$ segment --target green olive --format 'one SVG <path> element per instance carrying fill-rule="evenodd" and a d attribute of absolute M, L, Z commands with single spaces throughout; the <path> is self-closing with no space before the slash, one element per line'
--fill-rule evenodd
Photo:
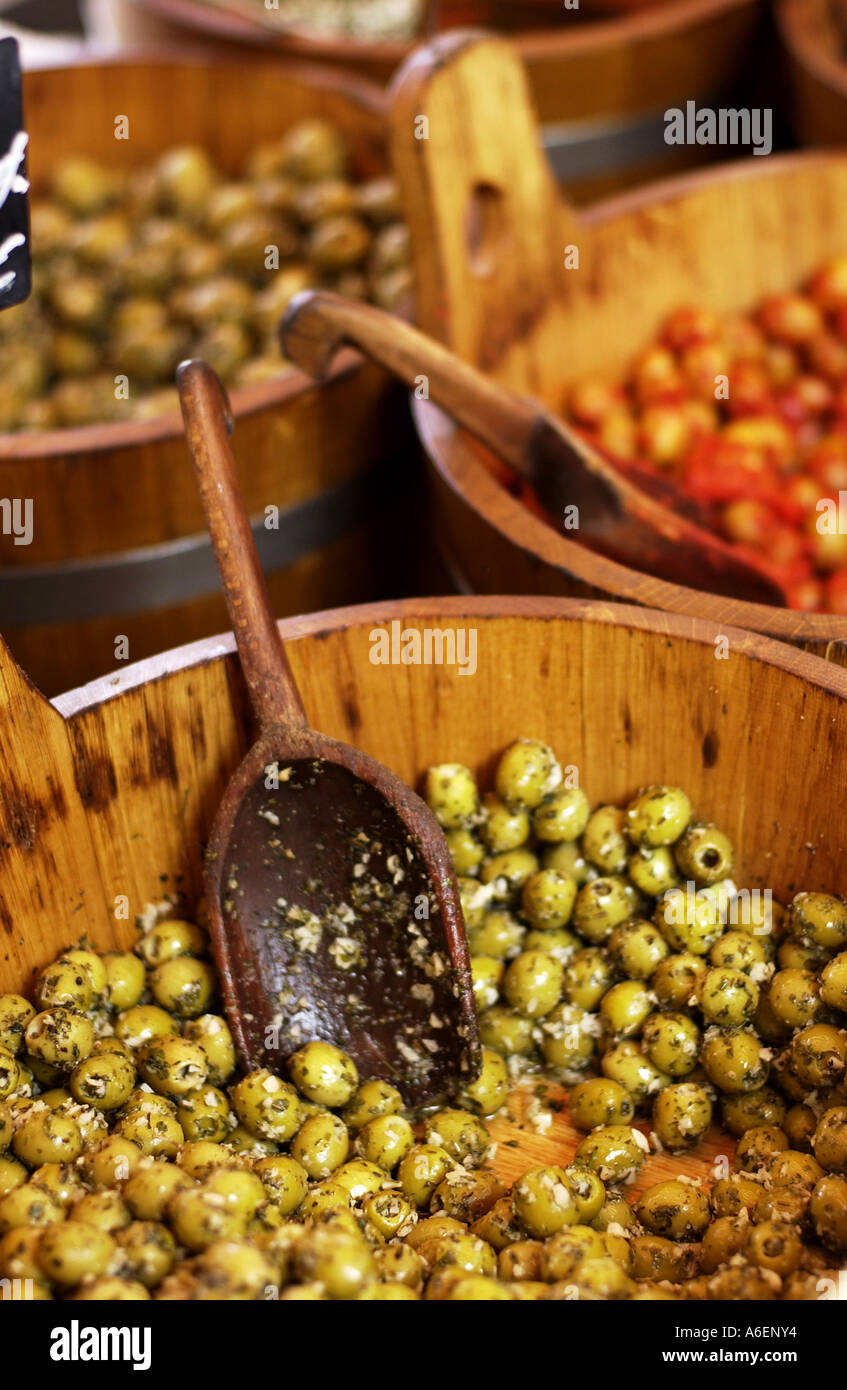
<path fill-rule="evenodd" d="M 636 1204 L 636 1213 L 640 1222 L 652 1233 L 677 1241 L 686 1241 L 698 1239 L 709 1225 L 710 1215 L 709 1199 L 698 1187 L 673 1179 L 656 1184 L 646 1190 Z"/>
<path fill-rule="evenodd" d="M 314 1179 L 327 1179 L 347 1158 L 349 1150 L 349 1138 L 347 1128 L 342 1119 L 330 1112 L 323 1112 L 306 1118 L 291 1144 L 291 1155 L 302 1165 L 308 1176 Z"/>
<path fill-rule="evenodd" d="M 619 970 L 631 979 L 640 980 L 650 979 L 660 963 L 669 956 L 669 948 L 664 938 L 651 922 L 638 918 L 631 918 L 615 928 L 608 940 L 608 951 Z"/>
<path fill-rule="evenodd" d="M 568 1104 L 571 1119 L 578 1129 L 588 1132 L 600 1125 L 623 1125 L 634 1118 L 635 1108 L 632 1097 L 620 1083 L 605 1077 L 598 1077 L 581 1082 L 570 1092 Z"/>
<path fill-rule="evenodd" d="M 590 815 L 590 804 L 584 791 L 577 787 L 572 788 L 564 787 L 556 791 L 533 810 L 532 829 L 538 840 L 550 843 L 575 842 L 585 831 Z"/>
<path fill-rule="evenodd" d="M 681 874 L 687 879 L 693 880 L 698 887 L 709 885 L 731 876 L 734 865 L 733 847 L 728 837 L 713 825 L 703 822 L 692 822 L 675 843 L 673 852 Z"/>
<path fill-rule="evenodd" d="M 797 893 L 792 902 L 789 914 L 788 929 L 790 934 L 805 945 L 826 950 L 843 950 L 847 945 L 847 904 L 841 899 L 827 894 L 814 892 Z"/>
<path fill-rule="evenodd" d="M 27 1027 L 35 1015 L 35 1008 L 21 996 L 13 994 L 2 994 L 0 998 L 0 1047 L 4 1052 L 13 1056 L 19 1052 L 22 1046 Z"/>
<path fill-rule="evenodd" d="M 592 1131 L 580 1144 L 576 1152 L 576 1159 L 596 1173 L 603 1182 L 620 1183 L 626 1181 L 641 1168 L 649 1151 L 649 1144 L 641 1132 L 625 1124 L 604 1125 Z"/>
<path fill-rule="evenodd" d="M 501 1055 L 491 1048 L 483 1047 L 481 1069 L 478 1077 L 464 1088 L 461 1094 L 461 1101 L 485 1117 L 495 1114 L 505 1103 L 508 1091 L 508 1073 L 506 1065 Z"/>
<path fill-rule="evenodd" d="M 653 1007 L 654 998 L 642 980 L 625 980 L 613 986 L 604 994 L 600 1006 L 600 1012 L 603 1023 L 608 1035 L 617 1039 L 636 1036 L 640 1033 Z"/>
<path fill-rule="evenodd" d="M 627 871 L 632 882 L 642 893 L 649 897 L 657 897 L 680 884 L 680 878 L 672 850 L 666 846 L 659 846 L 654 848 L 638 849 L 628 858 Z"/>
<path fill-rule="evenodd" d="M 654 1095 L 671 1082 L 671 1077 L 659 1069 L 645 1053 L 641 1042 L 629 1039 L 621 1041 L 604 1053 L 601 1064 L 604 1075 L 620 1083 L 631 1095 L 636 1106 L 642 1106 L 650 1096 Z"/>
<path fill-rule="evenodd" d="M 603 874 L 617 875 L 625 871 L 630 848 L 624 832 L 625 816 L 623 811 L 613 806 L 601 806 L 594 811 L 589 819 L 581 840 L 581 848 L 587 860 Z"/>
<path fill-rule="evenodd" d="M 358 1073 L 352 1058 L 331 1043 L 313 1040 L 288 1059 L 288 1071 L 299 1092 L 308 1099 L 322 1105 L 333 1106 L 344 1106 L 355 1092 L 358 1082 Z"/>
<path fill-rule="evenodd" d="M 583 1071 L 596 1051 L 596 1020 L 578 1005 L 564 1002 L 557 1006 L 540 1024 L 542 1053 L 548 1065 L 566 1073 Z"/>
<path fill-rule="evenodd" d="M 631 906 L 622 879 L 608 876 L 597 878 L 583 885 L 577 894 L 573 914 L 573 923 L 579 934 L 594 944 L 608 940 L 613 929 L 633 915 Z"/>
<path fill-rule="evenodd" d="M 503 983 L 504 994 L 510 1005 L 523 1016 L 535 1019 L 549 1014 L 559 1001 L 563 991 L 564 968 L 561 962 L 550 954 L 540 951 L 526 951 L 518 955 L 505 972 Z"/>
<path fill-rule="evenodd" d="M 507 805 L 532 811 L 560 787 L 562 780 L 562 769 L 549 745 L 536 739 L 522 738 L 512 743 L 502 754 L 496 768 L 495 779 L 497 793 Z"/>
<path fill-rule="evenodd" d="M 283 1142 L 292 1138 L 300 1126 L 301 1106 L 295 1089 L 263 1068 L 249 1073 L 233 1087 L 231 1094 L 232 1103 L 241 1123 L 256 1137 Z M 308 1069 L 316 1084 L 322 1073 L 314 1064 Z M 355 1086 L 355 1077 L 350 1088 L 350 1094 Z M 320 1047 L 329 1046 L 324 1044 L 314 1044 Z"/>
<path fill-rule="evenodd" d="M 529 877 L 524 884 L 522 894 L 522 912 L 527 921 L 536 929 L 555 929 L 563 926 L 570 920 L 577 895 L 577 886 L 574 880 L 553 869 L 543 869 Z"/>
<path fill-rule="evenodd" d="M 413 1145 L 401 1161 L 397 1173 L 397 1178 L 404 1194 L 419 1209 L 426 1207 L 451 1168 L 451 1158 L 438 1143 L 419 1143 Z"/>
<path fill-rule="evenodd" d="M 91 1022 L 87 1018 L 65 1008 L 57 1007 L 37 1013 L 27 1026 L 25 1036 L 26 1048 L 32 1056 L 52 1066 L 57 1066 L 70 1070 L 91 1053 L 94 1041 L 94 1034 Z"/>
<path fill-rule="evenodd" d="M 565 968 L 563 986 L 564 998 L 584 1010 L 594 1010 L 613 982 L 613 971 L 605 952 L 595 946 L 578 951 L 571 959 Z"/>
<path fill-rule="evenodd" d="M 654 1133 L 663 1147 L 672 1151 L 679 1151 L 696 1145 L 709 1128 L 712 1118 L 712 1103 L 708 1091 L 702 1084 L 695 1082 L 681 1082 L 666 1087 L 657 1094 L 653 1103 L 652 1122 Z"/>
<path fill-rule="evenodd" d="M 575 1189 L 564 1168 L 556 1166 L 532 1169 L 515 1182 L 512 1191 L 512 1201 L 515 1215 L 525 1230 L 532 1236 L 541 1239 L 553 1235 L 564 1227 L 579 1224 Z"/>
<path fill-rule="evenodd" d="M 444 829 L 456 829 L 468 825 L 476 815 L 479 807 L 479 796 L 475 778 L 470 769 L 461 764 L 451 763 L 431 767 L 427 772 L 425 786 L 425 800 Z"/>

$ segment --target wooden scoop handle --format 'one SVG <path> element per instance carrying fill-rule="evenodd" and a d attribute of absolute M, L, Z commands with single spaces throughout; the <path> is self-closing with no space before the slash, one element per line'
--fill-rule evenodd
<path fill-rule="evenodd" d="M 348 300 L 328 291 L 303 291 L 292 299 L 284 315 L 279 332 L 284 355 L 316 379 L 325 375 L 336 352 L 347 344 L 358 348 L 403 381 L 411 389 L 424 393 L 508 463 L 522 476 L 531 477 L 530 447 L 540 413 L 531 404 L 499 384 L 494 383 L 438 343 L 400 319 L 361 302 Z"/>
<path fill-rule="evenodd" d="M 189 360 L 178 366 L 177 380 L 186 436 L 236 642 L 254 713 L 263 729 L 275 723 L 307 728 L 306 716 L 278 631 L 240 488 L 229 440 L 233 422 L 229 399 L 215 371 L 203 360 Z"/>
<path fill-rule="evenodd" d="M 537 328 L 570 290 L 574 272 L 565 269 L 565 247 L 579 246 L 581 280 L 587 275 L 591 249 L 588 230 L 563 201 L 541 146 L 541 135 L 524 67 L 513 45 L 488 33 L 467 31 L 450 32 L 417 49 L 393 77 L 389 90 L 392 164 L 398 180 L 411 239 L 415 286 L 415 318 L 421 328 L 488 373 L 504 374 L 520 392 L 545 397 L 541 386 L 551 375 L 550 353 L 540 345 Z"/>

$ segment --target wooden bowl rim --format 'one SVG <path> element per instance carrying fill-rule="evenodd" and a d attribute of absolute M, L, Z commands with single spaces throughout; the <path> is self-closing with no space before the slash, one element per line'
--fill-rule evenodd
<path fill-rule="evenodd" d="M 775 11 L 776 25 L 785 48 L 793 60 L 805 69 L 822 84 L 835 90 L 837 94 L 847 100 L 847 57 L 841 58 L 822 43 L 814 22 L 815 14 L 819 7 L 808 0 L 777 0 Z"/>
<path fill-rule="evenodd" d="M 716 19 L 732 11 L 758 8 L 761 0 L 672 0 L 642 14 L 627 14 L 589 20 L 567 36 L 556 28 L 521 31 L 500 35 L 515 43 L 525 62 L 549 62 L 551 57 L 575 56 L 628 43 L 667 38 L 703 20 Z M 413 39 L 388 41 L 309 38 L 303 35 L 276 32 L 225 10 L 193 0 L 128 0 L 133 6 L 162 20 L 182 23 L 198 33 L 270 46 L 294 54 L 339 62 L 365 61 L 399 65 L 420 45 L 432 37 L 421 33 Z"/>
<path fill-rule="evenodd" d="M 24 465 L 34 459 L 57 458 L 130 449 L 183 436 L 183 422 L 178 408 L 150 418 L 31 432 L 0 433 L 0 462 Z M 91 74 L 103 68 L 152 67 L 177 70 L 184 67 L 227 68 L 234 72 L 244 70 L 237 57 L 207 54 L 174 44 L 154 49 L 147 46 L 112 52 L 86 54 L 82 61 L 59 61 L 40 64 L 28 72 L 41 73 L 83 69 Z M 355 73 L 341 73 L 330 66 L 262 58 L 256 65 L 283 75 L 290 72 L 307 86 L 322 87 L 348 96 L 367 113 L 384 121 L 387 109 L 386 93 L 370 80 Z M 283 405 L 318 388 L 322 386 L 295 367 L 283 364 L 279 379 L 231 389 L 229 395 L 235 420 Z M 324 380 L 328 383 L 350 375 L 365 361 L 360 354 L 348 348 L 338 354 Z"/>
<path fill-rule="evenodd" d="M 587 559 L 584 567 L 590 570 L 592 563 L 610 563 L 581 544 L 559 533 L 508 493 L 486 470 L 480 458 L 473 458 L 479 469 L 479 487 L 487 492 L 494 488 L 507 514 L 507 524 L 502 524 L 480 500 L 476 487 L 472 494 L 454 476 L 444 453 L 435 440 L 437 422 L 448 420 L 433 402 L 411 398 L 412 417 L 423 449 L 442 481 L 507 541 L 527 552 L 546 566 L 567 570 L 567 556 L 575 551 Z M 751 157 L 657 181 L 607 198 L 576 214 L 586 226 L 597 226 L 624 215 L 675 201 L 694 191 L 755 178 L 778 177 L 795 169 L 847 160 L 847 151 L 812 150 L 757 160 Z M 733 600 L 736 624 L 743 623 L 776 639 L 792 641 L 814 640 L 820 642 L 847 641 L 847 617 L 785 609 Z M 636 583 L 641 580 L 664 585 L 676 595 L 689 595 L 691 605 L 724 603 L 719 595 L 661 581 L 645 572 L 618 565 Z M 453 436 L 472 457 L 469 435 L 453 425 Z"/>
<path fill-rule="evenodd" d="M 279 620 L 277 626 L 284 643 L 306 639 L 321 640 L 352 628 L 385 626 L 395 619 L 458 623 L 469 620 L 526 619 L 547 622 L 591 622 L 694 642 L 713 649 L 716 637 L 727 637 L 731 650 L 779 669 L 847 702 L 847 669 L 753 631 L 705 619 L 637 605 L 592 599 L 527 595 L 449 595 L 376 602 L 327 610 Z M 88 714 L 106 702 L 185 670 L 205 666 L 234 654 L 236 649 L 232 631 L 171 649 L 98 678 L 54 698 L 50 703 L 66 720 Z"/>

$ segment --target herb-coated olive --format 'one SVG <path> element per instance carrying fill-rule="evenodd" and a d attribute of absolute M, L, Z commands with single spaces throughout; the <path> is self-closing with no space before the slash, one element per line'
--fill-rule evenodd
<path fill-rule="evenodd" d="M 32 1056 L 48 1064 L 70 1070 L 91 1053 L 94 1041 L 94 1033 L 92 1025 L 88 1018 L 62 1007 L 57 1007 L 37 1013 L 27 1026 L 25 1035 L 26 1047 Z"/>
<path fill-rule="evenodd" d="M 654 998 L 643 981 L 629 979 L 612 986 L 603 996 L 600 1006 L 600 1013 L 604 1027 L 610 1036 L 618 1039 L 636 1036 L 641 1030 L 653 1007 Z"/>
<path fill-rule="evenodd" d="M 430 768 L 426 776 L 425 800 L 444 829 L 455 829 L 469 824 L 479 810 L 479 798 L 475 778 L 470 769 L 461 764 L 449 763 Z"/>
<path fill-rule="evenodd" d="M 70 961 L 60 959 L 42 971 L 36 985 L 36 999 L 41 1010 L 57 1007 L 62 1007 L 85 1012 L 91 1003 L 93 993 L 89 973 Z"/>
<path fill-rule="evenodd" d="M 642 1106 L 648 1097 L 655 1094 L 671 1082 L 671 1076 L 660 1070 L 644 1051 L 641 1041 L 626 1039 L 604 1052 L 601 1064 L 604 1075 L 620 1083 L 631 1095 L 636 1106 Z"/>
<path fill-rule="evenodd" d="M 73 1097 L 82 1104 L 92 1105 L 97 1109 L 108 1111 L 116 1109 L 126 1102 L 132 1092 L 136 1076 L 134 1064 L 121 1054 L 96 1052 L 76 1065 L 68 1082 Z"/>
<path fill-rule="evenodd" d="M 510 745 L 501 756 L 495 774 L 497 792 L 508 805 L 533 810 L 541 805 L 545 798 L 557 790 L 562 782 L 562 770 L 551 748 L 537 739 L 521 738 Z"/>
<path fill-rule="evenodd" d="M 603 874 L 620 874 L 625 870 L 630 847 L 624 832 L 625 812 L 614 806 L 601 806 L 591 813 L 581 840 L 581 848 L 587 860 Z"/>
<path fill-rule="evenodd" d="M 739 1136 L 751 1128 L 764 1124 L 781 1127 L 786 1113 L 785 1101 L 777 1092 L 767 1085 L 750 1091 L 725 1095 L 722 1102 L 722 1112 L 724 1123 L 730 1133 Z"/>
<path fill-rule="evenodd" d="M 178 1036 L 173 1035 L 155 1038 L 141 1047 L 138 1054 L 139 1068 L 142 1076 L 156 1091 L 167 1096 L 184 1096 L 197 1089 L 206 1079 L 207 1062 L 205 1053 L 200 1045 Z"/>
<path fill-rule="evenodd" d="M 79 1221 L 68 1221 L 51 1226 L 44 1232 L 39 1247 L 38 1258 L 45 1277 L 65 1291 L 77 1286 L 85 1279 L 102 1275 L 106 1272 L 116 1250 L 115 1242 L 108 1233 Z"/>
<path fill-rule="evenodd" d="M 576 1160 L 590 1169 L 604 1182 L 621 1183 L 640 1170 L 649 1151 L 649 1143 L 641 1132 L 627 1125 L 616 1124 L 603 1126 L 594 1130 L 581 1142 L 576 1152 Z"/>
<path fill-rule="evenodd" d="M 689 799 L 681 789 L 665 786 L 654 786 L 642 791 L 627 807 L 625 824 L 627 832 L 634 844 L 645 848 L 672 845 L 679 839 L 689 824 L 691 811 Z"/>
<path fill-rule="evenodd" d="M 847 950 L 837 955 L 824 966 L 820 978 L 820 995 L 823 1001 L 832 1008 L 847 1012 Z M 2 1024 L 0 1024 L 0 1038 L 2 1038 Z"/>
<path fill-rule="evenodd" d="M 519 954 L 525 935 L 525 927 L 512 913 L 505 909 L 492 909 L 482 913 L 479 926 L 468 928 L 468 945 L 472 954 L 480 954 L 502 959 L 510 959 Z"/>
<path fill-rule="evenodd" d="M 495 854 L 503 853 L 523 846 L 530 837 L 530 818 L 528 812 L 520 806 L 511 807 L 494 793 L 487 793 L 483 800 L 482 813 L 483 817 L 480 829 L 481 838 L 490 851 Z"/>
<path fill-rule="evenodd" d="M 735 1150 L 734 1167 L 742 1171 L 754 1173 L 760 1168 L 765 1167 L 776 1153 L 783 1152 L 789 1148 L 788 1136 L 782 1130 L 771 1125 L 758 1125 L 747 1129 L 739 1139 Z"/>
<path fill-rule="evenodd" d="M 556 791 L 538 806 L 533 813 L 532 828 L 537 838 L 545 842 L 554 843 L 575 841 L 584 833 L 590 814 L 590 804 L 584 791 L 577 787 L 564 787 Z"/>
<path fill-rule="evenodd" d="M 515 1215 L 530 1235 L 541 1239 L 554 1234 L 566 1226 L 579 1224 L 579 1219 L 574 1188 L 564 1169 L 557 1166 L 534 1168 L 517 1180 L 512 1189 L 512 1199 Z"/>
<path fill-rule="evenodd" d="M 14 1136 L 12 1148 L 16 1156 L 32 1168 L 47 1163 L 69 1163 L 79 1157 L 83 1149 L 83 1141 L 79 1126 L 68 1116 L 57 1110 L 41 1109 L 34 1107 Z"/>
<path fill-rule="evenodd" d="M 710 1215 L 709 1198 L 696 1186 L 671 1179 L 657 1184 L 646 1190 L 636 1204 L 636 1211 L 639 1221 L 652 1233 L 677 1241 L 688 1241 L 698 1239 L 709 1225 Z"/>
<path fill-rule="evenodd" d="M 768 1054 L 753 1032 L 741 1030 L 736 1032 L 719 1032 L 705 1037 L 701 1055 L 702 1064 L 710 1080 L 721 1090 L 730 1094 L 755 1090 L 763 1086 L 767 1079 L 769 1069 Z"/>
<path fill-rule="evenodd" d="M 509 1004 L 525 1017 L 538 1018 L 547 1015 L 561 999 L 565 969 L 559 960 L 545 952 L 537 951 L 525 951 L 516 957 L 506 971 L 503 983 L 504 992 Z"/>
<path fill-rule="evenodd" d="M 188 1141 L 205 1140 L 221 1142 L 227 1138 L 235 1124 L 228 1098 L 224 1092 L 207 1083 L 181 1096 L 178 1107 L 178 1120 Z"/>
<path fill-rule="evenodd" d="M 638 918 L 631 918 L 614 929 L 608 941 L 608 951 L 618 968 L 631 979 L 644 980 L 650 979 L 660 962 L 669 956 L 669 947 L 661 934 L 651 922 Z"/>
<path fill-rule="evenodd" d="M 730 876 L 734 865 L 733 847 L 728 837 L 713 825 L 703 822 L 693 822 L 683 833 L 674 845 L 674 855 L 680 871 L 685 878 L 693 880 L 698 887 L 710 885 Z"/>
<path fill-rule="evenodd" d="M 355 1092 L 358 1082 L 358 1073 L 354 1062 L 347 1054 L 330 1043 L 316 1041 L 307 1044 L 288 1059 L 288 1071 L 299 1091 L 308 1099 L 322 1105 L 339 1106 L 346 1104 Z"/>
<path fill-rule="evenodd" d="M 508 1074 L 506 1065 L 501 1055 L 492 1049 L 483 1047 L 481 1071 L 477 1079 L 465 1087 L 461 1095 L 462 1103 L 468 1105 L 484 1116 L 494 1115 L 506 1101 L 508 1088 Z"/>
<path fill-rule="evenodd" d="M 575 881 L 553 869 L 542 869 L 527 880 L 522 890 L 522 912 L 527 921 L 536 929 L 552 929 L 564 926 L 571 918 L 577 894 L 577 887 Z"/>
<path fill-rule="evenodd" d="M 811 1090 L 839 1082 L 844 1075 L 847 1061 L 847 1040 L 842 1032 L 829 1024 L 813 1023 L 803 1028 L 794 1035 L 789 1049 L 788 1058 L 790 1069 L 802 1084 Z"/>
<path fill-rule="evenodd" d="M 480 1017 L 479 1024 L 480 1039 L 484 1046 L 505 1056 L 518 1055 L 525 1056 L 532 1052 L 534 1045 L 533 1020 L 522 1015 L 510 1008 L 500 1005 L 496 1005 L 486 1010 Z"/>
<path fill-rule="evenodd" d="M 371 1120 L 384 1115 L 399 1114 L 403 1107 L 402 1096 L 397 1089 L 385 1081 L 377 1079 L 362 1083 L 344 1108 L 342 1116 L 349 1129 L 358 1130 Z"/>
<path fill-rule="evenodd" d="M 712 1118 L 712 1104 L 708 1091 L 702 1084 L 694 1082 L 680 1082 L 666 1087 L 657 1094 L 653 1103 L 652 1116 L 653 1131 L 664 1149 L 678 1151 L 696 1145 L 709 1128 Z"/>
<path fill-rule="evenodd" d="M 474 1001 L 478 1014 L 491 1007 L 497 1002 L 500 992 L 500 987 L 505 971 L 504 962 L 494 957 L 473 954 L 471 958 L 471 978 Z"/>
<path fill-rule="evenodd" d="M 292 1138 L 300 1126 L 301 1107 L 297 1091 L 264 1068 L 247 1074 L 232 1090 L 232 1103 L 242 1124 L 256 1137 L 284 1142 Z M 348 1098 L 355 1086 L 355 1076 L 344 1098 Z M 320 1074 L 310 1068 L 309 1075 L 316 1077 Z"/>
<path fill-rule="evenodd" d="M 791 935 L 806 945 L 827 950 L 843 950 L 847 944 L 847 904 L 841 899 L 824 893 L 802 892 L 796 895 L 790 907 L 788 928 Z"/>
<path fill-rule="evenodd" d="M 680 878 L 672 850 L 666 846 L 659 846 L 653 849 L 638 849 L 628 858 L 627 871 L 632 883 L 644 894 L 649 897 L 657 897 L 680 884 Z"/>
<path fill-rule="evenodd" d="M 235 1069 L 235 1049 L 231 1033 L 225 1019 L 215 1014 L 203 1014 L 185 1022 L 183 1033 L 184 1037 L 202 1047 L 207 1059 L 207 1079 L 215 1086 L 219 1086 L 230 1078 Z"/>
<path fill-rule="evenodd" d="M 492 902 L 513 903 L 520 895 L 524 885 L 539 869 L 539 864 L 536 854 L 524 847 L 487 857 L 483 862 L 480 869 L 480 879 L 483 884 L 490 885 L 489 892 Z M 481 917 L 474 925 L 480 925 Z"/>
<path fill-rule="evenodd" d="M 563 990 L 565 999 L 585 1010 L 594 1010 L 613 982 L 613 971 L 605 953 L 598 947 L 589 947 L 577 952 L 569 961 L 564 971 Z"/>
<path fill-rule="evenodd" d="M 570 1093 L 568 1103 L 570 1118 L 577 1128 L 587 1132 L 599 1125 L 623 1125 L 634 1117 L 635 1107 L 631 1096 L 620 1083 L 604 1077 L 599 1077 L 580 1082 Z"/>
<path fill-rule="evenodd" d="M 593 1026 L 597 1021 L 578 1005 L 564 1002 L 556 1006 L 540 1024 L 541 1049 L 546 1062 L 555 1069 L 567 1072 L 584 1070 L 596 1050 L 596 1031 Z"/>
<path fill-rule="evenodd" d="M 809 1211 L 816 1235 L 826 1249 L 839 1253 L 847 1252 L 847 1180 L 838 1176 L 828 1175 L 818 1180 L 812 1192 Z"/>
<path fill-rule="evenodd" d="M 683 951 L 667 956 L 658 963 L 651 979 L 651 985 L 662 1007 L 680 1011 L 693 1007 L 696 1003 L 700 984 L 705 976 L 707 967 L 701 956 L 687 951 Z"/>
<path fill-rule="evenodd" d="M 155 969 L 150 976 L 150 987 L 156 1003 L 179 1018 L 194 1018 L 206 1012 L 215 992 L 215 976 L 212 967 L 206 962 L 191 956 L 183 955 L 166 960 Z"/>
<path fill-rule="evenodd" d="M 25 1031 L 36 1012 L 32 1004 L 21 996 L 13 994 L 1 994 L 0 999 L 0 1047 L 7 1053 L 13 1056 L 19 1052 L 23 1044 Z"/>
<path fill-rule="evenodd" d="M 826 1110 L 819 1119 L 812 1141 L 812 1150 L 817 1161 L 829 1172 L 842 1174 L 847 1173 L 847 1106 L 837 1106 Z"/>
<path fill-rule="evenodd" d="M 123 952 L 113 952 L 106 955 L 103 959 L 107 980 L 106 992 L 110 1005 L 119 1010 L 128 1010 L 137 1005 L 143 993 L 146 982 L 144 965 L 138 958 L 131 954 Z"/>
<path fill-rule="evenodd" d="M 472 831 L 463 826 L 446 832 L 445 836 L 455 872 L 460 876 L 472 876 L 476 874 L 481 863 L 485 856 L 485 847 Z"/>
<path fill-rule="evenodd" d="M 175 1030 L 174 1021 L 170 1013 L 155 1005 L 135 1005 L 119 1015 L 115 1023 L 115 1030 L 117 1037 L 133 1050 L 143 1046 L 155 1038 L 173 1035 Z"/>
<path fill-rule="evenodd" d="M 668 1011 L 652 1013 L 646 1021 L 642 1033 L 642 1046 L 646 1054 L 659 1070 L 673 1077 L 682 1077 L 691 1072 L 697 1064 L 701 1038 L 700 1030 L 694 1020 L 685 1014 Z"/>
<path fill-rule="evenodd" d="M 753 1017 L 758 1002 L 759 992 L 754 982 L 742 971 L 723 966 L 709 968 L 700 986 L 699 1005 L 706 1020 L 724 1027 L 735 1027 L 743 1025 Z"/>
<path fill-rule="evenodd" d="M 489 1144 L 488 1132 L 484 1124 L 474 1116 L 463 1110 L 447 1108 L 438 1111 L 426 1119 L 424 1127 L 427 1142 L 443 1149 L 453 1158 L 463 1163 L 468 1167 L 478 1166 L 484 1160 Z"/>
<path fill-rule="evenodd" d="M 137 949 L 147 966 L 153 969 L 167 961 L 183 955 L 199 956 L 205 954 L 208 944 L 204 933 L 192 923 L 176 919 L 167 919 L 156 924 L 139 942 Z"/>
<path fill-rule="evenodd" d="M 622 880 L 611 876 L 597 878 L 583 885 L 577 894 L 573 914 L 573 922 L 576 929 L 582 936 L 593 943 L 603 942 L 608 939 L 615 927 L 632 916 L 632 908 Z"/>

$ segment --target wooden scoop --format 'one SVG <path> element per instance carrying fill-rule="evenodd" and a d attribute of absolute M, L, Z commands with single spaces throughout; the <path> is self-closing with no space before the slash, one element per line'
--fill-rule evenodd
<path fill-rule="evenodd" d="M 221 975 L 224 1003 L 243 1064 L 281 1070 L 285 1058 L 311 1039 L 330 1040 L 352 1055 L 363 1077 L 380 1076 L 399 1086 L 407 1103 L 418 1104 L 447 1095 L 477 1075 L 480 1053 L 466 939 L 456 882 L 444 836 L 430 810 L 397 776 L 369 756 L 310 729 L 273 615 L 237 481 L 228 436 L 233 423 L 224 389 L 212 369 L 200 360 L 182 363 L 177 376 L 186 433 L 259 736 L 230 781 L 213 825 L 204 873 L 214 955 Z"/>
<path fill-rule="evenodd" d="M 305 291 L 293 298 L 282 320 L 279 337 L 286 356 L 314 377 L 324 376 L 336 351 L 343 345 L 356 346 L 414 389 L 421 390 L 532 485 L 553 524 L 568 525 L 567 534 L 617 561 L 669 581 L 757 603 L 785 605 L 785 593 L 762 570 L 738 557 L 735 550 L 691 519 L 691 503 L 668 482 L 657 478 L 653 497 L 627 479 L 571 429 L 538 404 L 487 378 L 435 341 L 399 319 L 367 305 L 324 291 Z"/>

